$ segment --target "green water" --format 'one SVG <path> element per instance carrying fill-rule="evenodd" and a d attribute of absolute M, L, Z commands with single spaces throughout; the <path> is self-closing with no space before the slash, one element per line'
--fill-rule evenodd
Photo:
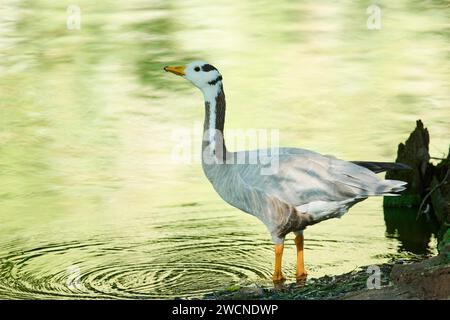
<path fill-rule="evenodd" d="M 203 111 L 202 95 L 184 80 L 162 72 L 162 66 L 202 59 L 214 64 L 223 74 L 228 103 L 226 129 L 279 129 L 281 145 L 303 147 L 345 159 L 393 161 L 399 141 L 404 141 L 420 117 L 431 132 L 430 154 L 440 158 L 448 149 L 450 130 L 448 42 L 450 9 L 447 1 L 377 1 L 381 9 L 381 30 L 367 30 L 367 1 L 154 1 L 75 1 L 81 10 L 81 30 L 66 28 L 68 1 L 32 0 L 0 0 L 0 298 L 156 298 L 195 297 L 230 285 L 255 282 L 269 285 L 273 264 L 272 243 L 262 223 L 224 203 L 208 184 L 198 163 L 176 164 L 170 158 L 176 143 L 172 133 L 181 128 L 193 135 L 200 134 Z M 382 263 L 400 253 L 435 253 L 435 239 L 428 229 L 415 226 L 414 219 L 402 218 L 402 211 L 383 212 L 380 198 L 361 202 L 340 220 L 325 221 L 306 230 L 306 265 L 311 277 L 343 273 L 362 265 Z M 294 281 L 295 253 L 292 237 L 287 238 L 283 267 L 289 281 Z"/>

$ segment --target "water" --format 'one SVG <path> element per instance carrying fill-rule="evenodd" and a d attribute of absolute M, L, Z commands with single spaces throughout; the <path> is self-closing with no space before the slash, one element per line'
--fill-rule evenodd
<path fill-rule="evenodd" d="M 393 160 L 398 143 L 407 137 L 417 118 L 423 119 L 431 134 L 431 154 L 440 157 L 447 151 L 450 128 L 448 57 L 448 20 L 450 12 L 446 1 L 379 1 L 382 12 L 381 30 L 367 30 L 366 2 L 268 1 L 138 1 L 76 1 L 82 12 L 81 30 L 66 29 L 67 7 L 74 1 L 2 1 L 0 5 L 0 258 L 0 298 L 157 298 L 194 297 L 231 285 L 245 283 L 270 284 L 273 261 L 272 244 L 264 226 L 255 219 L 224 204 L 209 186 L 198 164 L 174 164 L 170 159 L 174 147 L 173 132 L 182 128 L 191 138 L 199 133 L 204 111 L 200 93 L 182 80 L 161 71 L 163 65 L 189 62 L 195 59 L 206 60 L 219 67 L 224 77 L 228 106 L 226 129 L 262 128 L 279 130 L 282 146 L 298 146 L 352 160 Z M 383 263 L 393 257 L 410 253 L 435 253 L 435 237 L 427 227 L 417 227 L 411 213 L 383 212 L 380 199 L 370 199 L 354 207 L 343 219 L 324 222 L 306 230 L 306 265 L 312 278 L 346 272 L 361 265 Z M 292 236 L 286 242 L 283 271 L 293 282 L 295 253 Z"/>

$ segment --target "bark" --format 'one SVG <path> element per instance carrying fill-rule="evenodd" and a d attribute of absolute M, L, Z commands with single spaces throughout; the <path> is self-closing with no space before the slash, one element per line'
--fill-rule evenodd
<path fill-rule="evenodd" d="M 422 198 L 425 194 L 426 189 L 431 180 L 428 174 L 430 157 L 429 152 L 429 135 L 428 130 L 424 127 L 422 122 L 419 119 L 416 123 L 416 127 L 405 143 L 399 143 L 396 162 L 405 164 L 410 166 L 412 170 L 387 171 L 386 175 L 386 179 L 392 179 L 408 182 L 408 189 L 399 197 L 384 197 L 384 207 L 412 207 L 419 206 Z"/>
<path fill-rule="evenodd" d="M 402 163 L 410 166 L 412 170 L 392 171 L 387 171 L 386 175 L 386 179 L 394 179 L 408 182 L 408 189 L 402 193 L 400 197 L 384 197 L 384 208 L 412 207 L 418 210 L 418 217 L 424 214 L 432 215 L 439 225 L 439 231 L 438 235 L 439 241 L 439 251 L 443 254 L 450 260 L 450 232 L 449 228 L 450 224 L 450 149 L 448 156 L 435 166 L 430 162 L 429 147 L 429 132 L 424 126 L 421 120 L 416 121 L 416 127 L 405 143 L 399 143 L 396 162 Z"/>

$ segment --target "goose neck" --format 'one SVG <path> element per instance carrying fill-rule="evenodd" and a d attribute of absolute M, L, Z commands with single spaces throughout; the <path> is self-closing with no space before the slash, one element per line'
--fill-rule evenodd
<path fill-rule="evenodd" d="M 219 160 L 224 160 L 227 152 L 225 146 L 223 134 L 225 118 L 225 108 L 226 110 L 225 96 L 222 84 L 219 82 L 203 90 L 205 105 L 205 112 L 204 131 L 202 147 L 203 157 L 212 157 Z"/>

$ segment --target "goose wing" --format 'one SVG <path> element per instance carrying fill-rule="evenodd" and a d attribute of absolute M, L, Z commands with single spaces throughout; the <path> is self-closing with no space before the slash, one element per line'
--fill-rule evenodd
<path fill-rule="evenodd" d="M 262 160 L 258 165 L 247 164 L 235 166 L 236 173 L 249 188 L 253 188 L 263 192 L 268 195 L 277 197 L 281 200 L 292 205 L 297 206 L 316 201 L 340 201 L 357 198 L 363 198 L 373 195 L 380 195 L 389 192 L 395 192 L 394 187 L 398 184 L 391 185 L 392 180 L 381 180 L 370 170 L 350 162 L 344 161 L 331 156 L 326 156 L 304 149 L 285 148 L 279 149 L 278 154 L 267 155 L 267 150 L 246 151 L 246 157 Z M 237 156 L 244 157 L 238 151 Z"/>

